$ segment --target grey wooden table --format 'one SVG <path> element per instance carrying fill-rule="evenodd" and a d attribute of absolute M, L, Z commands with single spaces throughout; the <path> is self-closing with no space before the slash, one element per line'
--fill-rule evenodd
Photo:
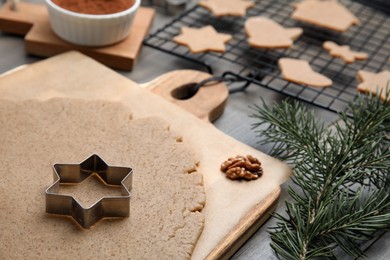
<path fill-rule="evenodd" d="M 218 119 L 214 123 L 216 127 L 227 134 L 244 143 L 264 152 L 268 152 L 268 148 L 258 145 L 259 138 L 251 128 L 254 121 L 248 116 L 253 112 L 248 106 L 255 104 L 261 105 L 260 98 L 262 98 L 269 104 L 285 99 L 285 96 L 270 90 L 254 85 L 250 85 L 245 92 L 241 92 L 230 95 L 223 115 Z M 132 72 L 128 72 L 118 71 L 118 72 L 136 82 L 141 83 L 149 81 L 166 72 L 179 69 L 201 69 L 195 64 L 161 52 L 148 47 L 143 47 L 136 65 Z M 21 65 L 33 63 L 42 59 L 42 58 L 29 55 L 25 53 L 23 38 L 18 36 L 2 33 L 0 31 L 0 74 Z M 270 218 L 235 254 L 231 259 L 278 259 L 269 245 L 270 243 L 270 237 L 266 229 L 275 225 L 275 219 Z M 383 234 L 378 240 L 368 244 L 366 252 L 368 259 L 390 259 L 390 232 Z M 332 112 L 309 105 L 305 104 L 310 108 L 321 118 L 326 122 L 333 122 L 336 118 L 336 114 Z M 172 19 L 172 16 L 168 15 L 161 9 L 157 9 L 157 14 L 152 29 L 155 30 Z M 283 213 L 285 209 L 284 205 L 284 201 L 289 199 L 286 191 L 288 186 L 293 184 L 289 181 L 282 185 L 282 193 L 276 212 Z M 28 0 L 31 2 L 42 3 L 44 0 Z M 351 259 L 343 255 L 340 255 L 340 259 Z"/>

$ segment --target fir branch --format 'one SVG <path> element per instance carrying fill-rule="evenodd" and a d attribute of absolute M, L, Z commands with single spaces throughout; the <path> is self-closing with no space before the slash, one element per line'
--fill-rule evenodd
<path fill-rule="evenodd" d="M 273 143 L 275 149 L 271 154 L 294 164 L 292 182 L 301 189 L 289 187 L 288 191 L 292 201 L 286 203 L 286 216 L 275 214 L 278 224 L 270 230 L 272 242 L 271 246 L 278 255 L 286 259 L 310 259 L 314 257 L 327 257 L 335 260 L 334 249 L 338 247 L 354 257 L 364 254 L 360 248 L 361 243 L 372 238 L 378 230 L 390 229 L 390 141 L 386 138 L 390 131 L 390 106 L 384 101 L 372 96 L 360 96 L 355 102 L 350 104 L 345 113 L 340 113 L 340 120 L 334 123 L 331 128 L 326 128 L 324 122 L 317 120 L 314 114 L 295 101 L 291 102 L 285 101 L 272 107 L 266 105 L 253 107 L 255 112 L 252 116 L 259 121 L 253 126 L 263 139 L 262 144 Z"/>

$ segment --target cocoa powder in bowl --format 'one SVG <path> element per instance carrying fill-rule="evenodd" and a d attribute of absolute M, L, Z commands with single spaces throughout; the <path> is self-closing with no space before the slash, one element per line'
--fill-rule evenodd
<path fill-rule="evenodd" d="M 85 14 L 94 14 L 98 15 L 105 14 L 111 14 L 120 12 L 130 8 L 134 4 L 134 0 L 52 0 L 52 2 L 64 9 L 75 12 Z"/>

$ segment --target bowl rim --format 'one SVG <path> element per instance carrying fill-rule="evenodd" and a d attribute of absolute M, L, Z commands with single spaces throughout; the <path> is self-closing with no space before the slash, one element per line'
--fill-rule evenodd
<path fill-rule="evenodd" d="M 45 0 L 46 3 L 51 7 L 58 11 L 66 14 L 72 16 L 81 18 L 92 19 L 110 19 L 123 16 L 136 11 L 140 5 L 141 0 L 134 0 L 134 1 L 133 5 L 129 8 L 120 12 L 109 14 L 88 14 L 80 13 L 68 10 L 59 6 L 56 4 L 51 0 Z"/>

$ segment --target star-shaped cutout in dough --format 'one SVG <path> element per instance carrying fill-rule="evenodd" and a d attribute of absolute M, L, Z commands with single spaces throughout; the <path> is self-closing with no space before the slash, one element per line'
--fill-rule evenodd
<path fill-rule="evenodd" d="M 335 57 L 339 57 L 347 63 L 352 63 L 356 60 L 364 60 L 368 58 L 368 54 L 364 52 L 358 52 L 352 51 L 348 45 L 341 45 L 341 46 L 331 41 L 327 41 L 323 43 L 323 48 L 329 51 L 330 54 Z"/>
<path fill-rule="evenodd" d="M 221 52 L 225 52 L 225 43 L 232 39 L 232 36 L 228 34 L 219 33 L 211 26 L 204 26 L 206 27 L 199 28 L 181 27 L 181 34 L 173 38 L 173 42 L 174 41 L 179 44 L 184 45 L 188 47 L 192 53 L 197 53 L 209 51 Z"/>
<path fill-rule="evenodd" d="M 386 70 L 383 71 L 378 73 L 374 73 L 362 70 L 360 70 L 357 75 L 358 79 L 362 82 L 357 86 L 357 91 L 364 93 L 371 93 L 375 95 L 380 93 L 380 96 L 382 100 L 386 100 L 386 93 L 390 91 L 390 71 Z M 388 95 L 387 100 L 390 104 L 390 98 Z"/>
<path fill-rule="evenodd" d="M 55 182 L 46 189 L 46 212 L 58 215 L 70 216 L 84 228 L 89 228 L 101 219 L 105 217 L 128 217 L 130 209 L 130 192 L 132 185 L 132 168 L 126 167 L 108 166 L 98 155 L 94 154 L 79 164 L 55 164 L 53 167 Z M 109 196 L 103 197 L 91 206 L 87 208 L 82 207 L 80 203 L 72 196 L 59 194 L 60 184 L 64 183 L 69 184 L 76 184 L 81 182 L 94 174 L 98 175 L 103 180 L 106 185 L 113 185 L 121 187 L 121 196 Z"/>
<path fill-rule="evenodd" d="M 252 7 L 256 4 L 252 1 L 244 0 L 202 0 L 197 4 L 211 11 L 216 17 L 229 15 L 232 16 L 243 16 L 246 14 L 246 10 Z"/>

